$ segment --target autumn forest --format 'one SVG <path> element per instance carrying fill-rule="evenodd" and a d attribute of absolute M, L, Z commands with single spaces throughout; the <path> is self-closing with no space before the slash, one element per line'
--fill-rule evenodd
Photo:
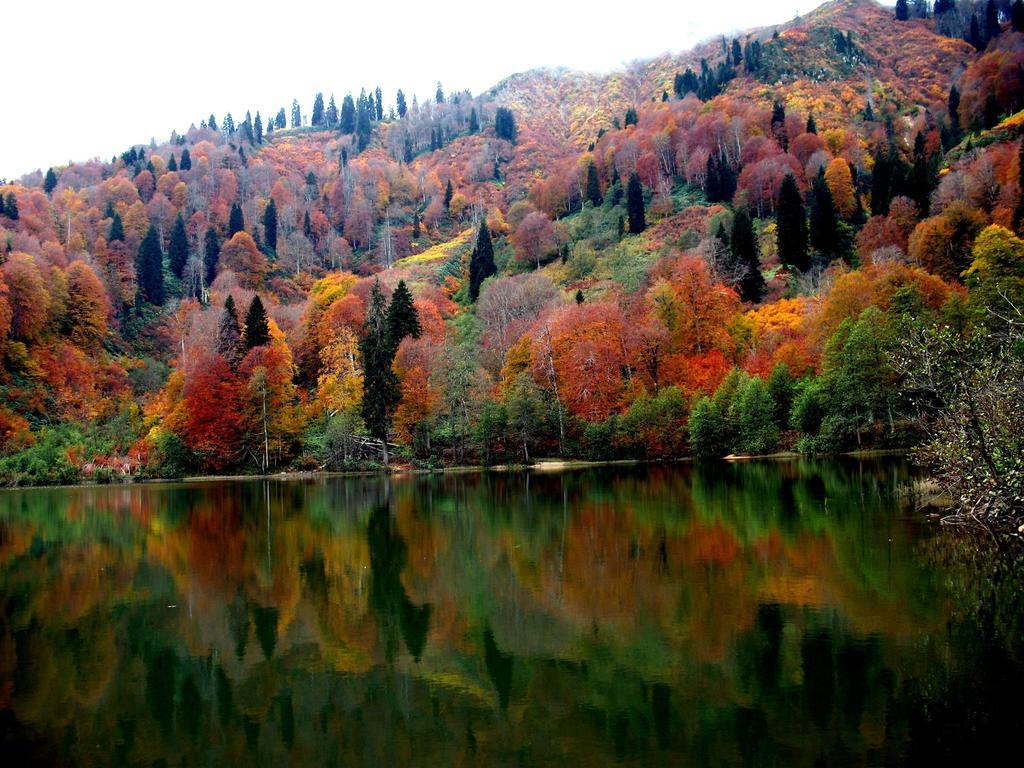
<path fill-rule="evenodd" d="M 244 114 L 185 115 L 167 140 L 127 146 L 119 155 L 40 170 L 0 184 L 0 481 L 8 485 L 297 471 L 530 464 L 540 458 L 604 460 L 909 449 L 952 500 L 951 514 L 1016 529 L 1024 514 L 1024 8 L 1023 0 L 899 0 L 894 9 L 866 0 L 835 0 L 785 24 L 713 39 L 684 54 L 659 56 L 604 75 L 547 70 L 516 74 L 478 95 L 438 83 L 435 94 L 385 93 L 373 83 L 329 86 L 284 105 L 253 104 Z"/>

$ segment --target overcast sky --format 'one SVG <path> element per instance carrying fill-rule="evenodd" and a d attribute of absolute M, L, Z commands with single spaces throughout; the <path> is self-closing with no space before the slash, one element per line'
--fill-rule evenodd
<path fill-rule="evenodd" d="M 614 12 L 593 1 L 512 0 L 494 3 L 448 0 L 410 4 L 391 2 L 346 3 L 303 0 L 229 2 L 186 0 L 162 3 L 113 0 L 8 0 L 0 17 L 0 44 L 5 54 L 4 110 L 0 114 L 0 177 L 16 178 L 35 169 L 98 156 L 108 159 L 132 144 L 165 139 L 172 129 L 184 130 L 212 112 L 220 119 L 229 110 L 238 121 L 249 108 L 265 115 L 298 98 L 307 115 L 316 91 L 337 95 L 381 85 L 388 105 L 399 87 L 422 98 L 432 95 L 438 79 L 445 88 L 481 92 L 510 74 L 542 66 L 608 71 L 632 60 L 685 49 L 710 36 L 750 27 L 784 22 L 818 5 L 820 0 L 720 0 L 716 2 L 661 1 L 616 3 Z"/>

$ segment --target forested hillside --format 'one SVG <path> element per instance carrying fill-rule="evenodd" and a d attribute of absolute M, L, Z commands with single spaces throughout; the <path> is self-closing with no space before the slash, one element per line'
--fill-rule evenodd
<path fill-rule="evenodd" d="M 438 89 L 425 100 L 368 86 L 355 94 L 323 92 L 281 108 L 198 118 L 163 144 L 129 146 L 120 156 L 51 168 L 0 186 L 0 474 L 8 483 L 363 466 L 527 462 L 540 455 L 603 459 L 923 446 L 949 488 L 994 513 L 1021 506 L 1021 326 L 1024 303 L 1024 161 L 1024 3 L 900 1 L 894 10 L 867 0 L 837 0 L 787 24 L 708 42 L 686 54 L 637 63 L 607 76 L 551 70 L 516 74 L 482 95 Z M 986 464 L 982 479 L 969 470 L 972 459 Z"/>

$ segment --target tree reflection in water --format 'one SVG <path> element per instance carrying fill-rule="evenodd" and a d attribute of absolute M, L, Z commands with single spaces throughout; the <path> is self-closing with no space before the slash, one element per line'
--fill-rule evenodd
<path fill-rule="evenodd" d="M 391 479 L 359 478 L 31 490 L 0 493 L 0 735 L 9 764 L 172 765 L 191 763 L 456 765 L 635 764 L 755 765 L 930 764 L 995 756 L 1024 725 L 1016 697 L 1024 681 L 1024 568 L 1018 558 L 994 555 L 977 543 L 937 536 L 900 504 L 895 490 L 909 471 L 899 461 L 857 462 L 794 461 L 671 467 L 603 468 L 552 474 L 453 475 Z"/>

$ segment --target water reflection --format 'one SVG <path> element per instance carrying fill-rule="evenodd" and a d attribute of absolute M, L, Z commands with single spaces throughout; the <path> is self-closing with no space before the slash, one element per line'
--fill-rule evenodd
<path fill-rule="evenodd" d="M 1023 724 L 1015 699 L 1022 677 L 1020 567 L 1000 564 L 989 581 L 987 565 L 955 556 L 900 506 L 894 492 L 908 471 L 900 462 L 767 462 L 699 467 L 606 468 L 556 474 L 330 479 L 16 491 L 0 494 L 0 734 L 15 762 L 99 765 L 205 764 L 534 765 L 554 764 L 863 765 L 945 761 L 995 751 Z"/>

